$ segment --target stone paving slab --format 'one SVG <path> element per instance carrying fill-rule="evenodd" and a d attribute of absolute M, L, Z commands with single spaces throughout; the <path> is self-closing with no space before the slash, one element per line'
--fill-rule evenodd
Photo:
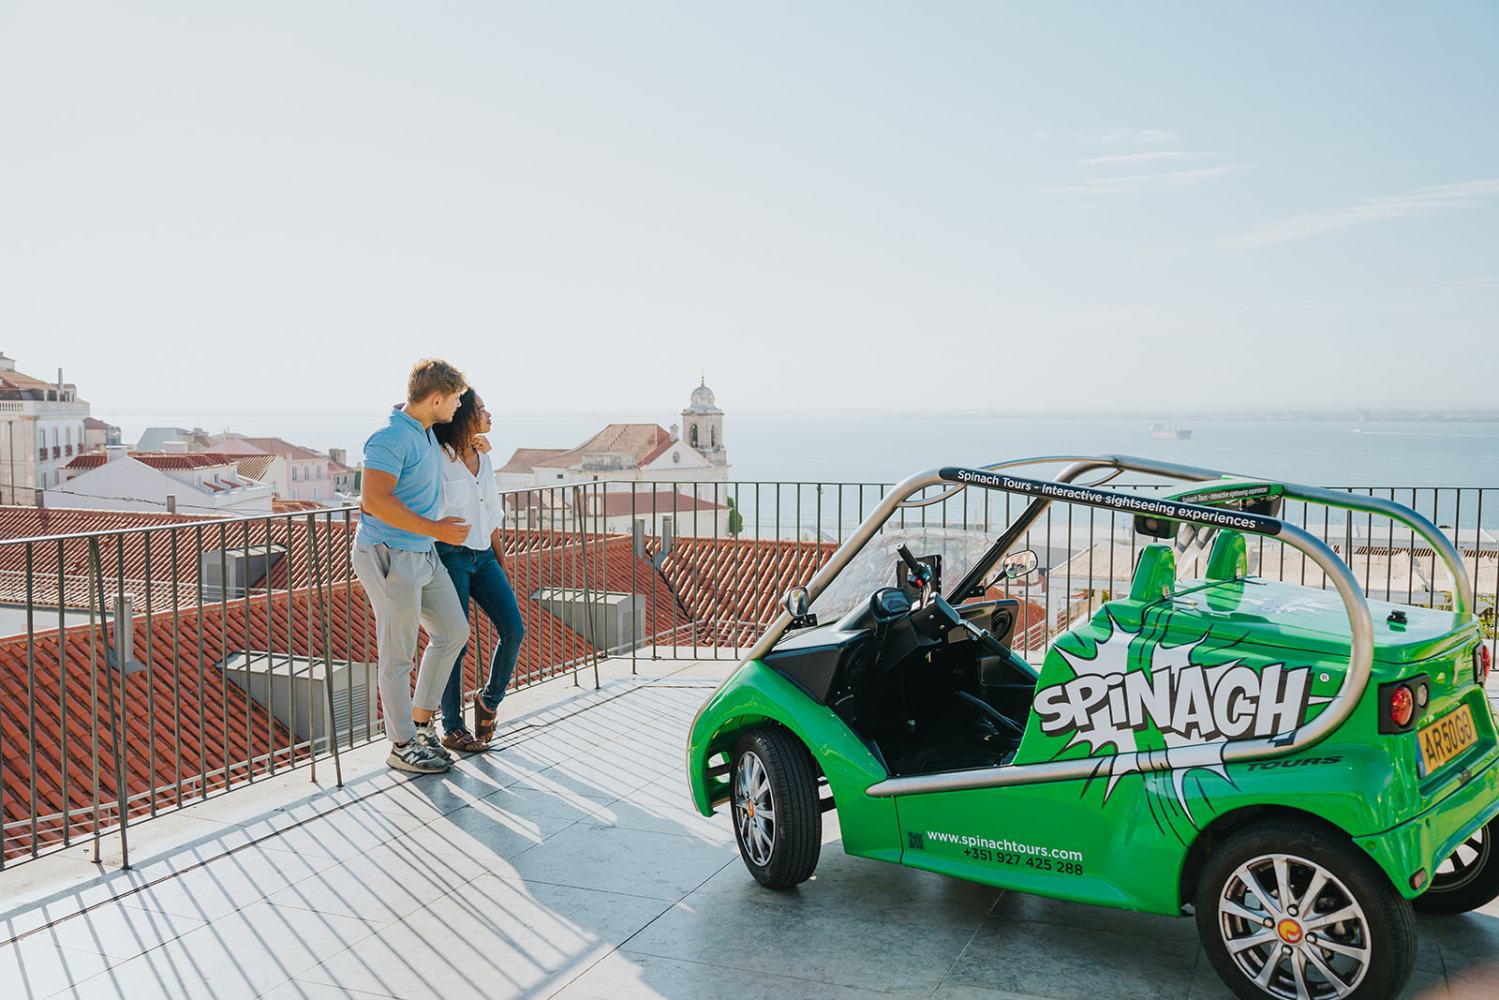
<path fill-rule="evenodd" d="M 780 1000 L 795 997 L 985 1000 L 1096 995 L 1205 1000 L 1230 996 L 1204 958 L 1191 921 L 1082 906 L 1013 893 L 842 854 L 836 813 L 827 814 L 822 858 L 815 878 L 790 891 L 772 894 L 756 885 L 739 862 L 727 816 L 701 817 L 692 808 L 680 771 L 686 729 L 725 664 L 706 664 L 684 677 L 612 679 L 598 692 L 570 690 L 502 731 L 503 751 L 463 760 L 450 774 L 412 778 L 384 770 L 382 746 L 348 752 L 343 789 L 308 787 L 306 777 L 220 800 L 222 809 L 160 826 L 171 835 L 141 848 L 135 870 L 86 878 L 69 869 L 62 888 L 51 893 L 33 873 L 0 907 L 0 929 L 18 940 L 0 947 L 0 997 L 266 997 L 272 1000 L 438 996 Z M 1499 996 L 1499 904 L 1458 918 L 1420 918 L 1421 952 L 1408 998 Z"/>

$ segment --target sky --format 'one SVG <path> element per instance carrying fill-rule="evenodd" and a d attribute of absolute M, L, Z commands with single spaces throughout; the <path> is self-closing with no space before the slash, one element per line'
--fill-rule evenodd
<path fill-rule="evenodd" d="M 660 3 L 24 3 L 0 0 L 0 348 L 33 375 L 65 374 L 105 418 L 179 412 L 212 428 L 214 413 L 357 412 L 399 399 L 411 360 L 442 355 L 463 369 L 497 413 L 674 411 L 702 376 L 727 410 L 1097 410 L 1165 401 L 1176 407 L 1495 406 L 1499 319 L 1499 6 L 1492 3 Z"/>

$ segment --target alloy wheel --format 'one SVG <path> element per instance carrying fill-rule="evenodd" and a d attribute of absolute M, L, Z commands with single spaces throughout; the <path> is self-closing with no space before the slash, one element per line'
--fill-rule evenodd
<path fill-rule="evenodd" d="M 1231 874 L 1218 897 L 1217 923 L 1227 952 L 1239 970 L 1267 996 L 1295 1000 L 1322 1000 L 1343 997 L 1357 989 L 1367 973 L 1372 955 L 1369 923 L 1358 901 L 1331 871 L 1312 861 L 1289 854 L 1269 854 L 1250 859 Z"/>
<path fill-rule="evenodd" d="M 759 866 L 768 866 L 774 848 L 776 832 L 775 799 L 764 763 L 758 754 L 751 750 L 742 754 L 735 772 L 733 786 L 734 815 L 742 843 L 752 862 Z"/>

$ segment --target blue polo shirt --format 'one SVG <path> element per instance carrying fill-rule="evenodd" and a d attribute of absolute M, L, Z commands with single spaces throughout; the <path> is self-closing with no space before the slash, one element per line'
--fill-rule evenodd
<path fill-rule="evenodd" d="M 364 443 L 364 468 L 385 472 L 397 477 L 393 495 L 415 514 L 428 518 L 437 518 L 442 505 L 440 447 L 431 431 L 396 406 L 390 415 L 386 426 L 372 434 Z M 433 547 L 434 538 L 390 526 L 369 512 L 362 512 L 356 532 L 354 545 L 364 547 L 383 544 L 391 548 L 412 551 L 427 551 Z"/>

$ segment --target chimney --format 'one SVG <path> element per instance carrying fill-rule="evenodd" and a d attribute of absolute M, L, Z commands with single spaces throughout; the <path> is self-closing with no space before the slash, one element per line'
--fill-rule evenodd
<path fill-rule="evenodd" d="M 108 658 L 111 666 L 126 675 L 140 672 L 147 669 L 145 664 L 135 658 L 133 654 L 134 639 L 133 618 L 134 594 L 126 591 L 122 598 L 116 598 L 113 602 L 113 635 Z"/>
<path fill-rule="evenodd" d="M 339 465 L 347 467 L 347 454 L 346 449 L 340 448 L 329 448 L 328 453 L 329 457 Z"/>
<path fill-rule="evenodd" d="M 176 441 L 164 441 L 162 447 L 163 453 L 172 454 L 184 454 L 188 452 L 188 443 L 185 441 L 178 440 Z"/>
<path fill-rule="evenodd" d="M 106 445 L 105 450 L 107 462 L 112 462 L 124 457 L 128 454 L 128 450 L 126 446 L 122 445 Z"/>

